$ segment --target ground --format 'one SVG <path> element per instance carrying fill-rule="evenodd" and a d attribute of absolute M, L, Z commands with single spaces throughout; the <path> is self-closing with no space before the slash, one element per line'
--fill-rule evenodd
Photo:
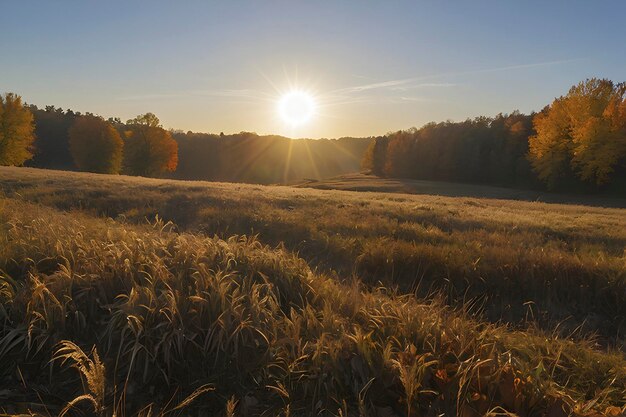
<path fill-rule="evenodd" d="M 559 412 L 618 414 L 626 404 L 626 359 L 623 352 L 626 310 L 626 211 L 616 199 L 603 206 L 598 199 L 565 204 L 511 200 L 511 190 L 411 181 L 413 194 L 387 193 L 403 183 L 358 176 L 325 182 L 324 187 L 378 190 L 362 192 L 295 187 L 177 181 L 0 167 L 1 210 L 0 251 L 4 327 L 0 341 L 2 400 L 8 413 L 41 408 L 58 411 L 80 394 L 91 397 L 76 406 L 106 414 L 116 409 L 130 415 L 149 405 L 157 415 L 177 406 L 226 415 L 286 414 L 297 415 L 435 415 L 439 413 L 481 415 L 495 408 L 520 415 L 567 415 Z M 556 201 L 560 196 L 542 195 L 545 201 Z"/>
<path fill-rule="evenodd" d="M 606 207 L 626 208 L 626 199 L 623 198 L 555 193 L 533 190 L 490 186 L 484 185 L 452 183 L 439 181 L 387 178 L 383 178 L 362 173 L 354 173 L 321 180 L 307 180 L 293 183 L 294 186 L 321 189 L 331 189 L 349 191 L 364 191 L 446 196 L 453 197 L 470 197 L 545 202 L 549 203 L 572 204 Z"/>

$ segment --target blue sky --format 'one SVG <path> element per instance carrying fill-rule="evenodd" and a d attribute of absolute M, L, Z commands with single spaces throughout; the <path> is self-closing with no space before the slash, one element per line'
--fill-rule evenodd
<path fill-rule="evenodd" d="M 370 136 L 435 121 L 462 119 L 505 112 L 539 110 L 578 81 L 594 76 L 626 81 L 626 56 L 624 52 L 626 3 L 618 1 L 478 1 L 456 2 L 430 1 L 222 1 L 154 1 L 66 2 L 0 0 L 0 92 L 12 91 L 22 95 L 27 102 L 43 106 L 48 104 L 127 119 L 148 111 L 156 113 L 166 127 L 193 131 L 278 133 L 296 137 Z M 285 125 L 277 115 L 276 100 L 293 88 L 311 91 L 320 107 L 311 121 L 295 129 Z"/>

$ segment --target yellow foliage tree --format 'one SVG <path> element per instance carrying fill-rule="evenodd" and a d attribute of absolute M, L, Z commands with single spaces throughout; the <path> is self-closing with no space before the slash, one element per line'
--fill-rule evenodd
<path fill-rule="evenodd" d="M 32 157 L 32 145 L 34 141 L 34 131 L 33 116 L 29 109 L 23 106 L 20 96 L 12 93 L 6 93 L 4 96 L 0 95 L 0 165 L 6 165 L 19 166 Z"/>
<path fill-rule="evenodd" d="M 115 174 L 119 173 L 121 169 L 123 154 L 123 142 L 119 134 L 111 124 L 99 117 L 92 115 L 88 115 L 77 118 L 69 131 L 69 139 L 70 151 L 77 167 L 82 170 L 91 172 Z"/>
<path fill-rule="evenodd" d="M 534 122 L 536 134 L 529 139 L 530 158 L 534 169 L 540 178 L 553 188 L 561 177 L 571 170 L 582 180 L 601 185 L 610 182 L 611 176 L 618 164 L 626 159 L 626 104 L 625 100 L 626 84 L 615 84 L 610 80 L 590 79 L 572 87 L 567 95 L 559 98 L 535 117 Z"/>
<path fill-rule="evenodd" d="M 146 113 L 128 121 L 127 124 L 130 128 L 125 134 L 126 139 L 124 163 L 125 172 L 132 175 L 149 176 L 153 177 L 158 176 L 167 171 L 174 171 L 178 163 L 178 145 L 170 133 L 161 127 L 159 120 L 153 113 Z"/>

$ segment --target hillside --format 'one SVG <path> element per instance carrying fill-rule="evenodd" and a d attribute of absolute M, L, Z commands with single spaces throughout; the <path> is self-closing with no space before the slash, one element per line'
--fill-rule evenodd
<path fill-rule="evenodd" d="M 75 397 L 85 412 L 151 415 L 180 412 L 249 415 L 446 415 L 478 416 L 492 410 L 526 416 L 619 415 L 626 405 L 626 358 L 623 352 L 626 297 L 626 209 L 483 198 L 328 190 L 276 186 L 178 181 L 0 167 L 0 262 L 3 326 L 0 342 L 2 411 L 12 413 L 33 411 L 55 415 Z"/>

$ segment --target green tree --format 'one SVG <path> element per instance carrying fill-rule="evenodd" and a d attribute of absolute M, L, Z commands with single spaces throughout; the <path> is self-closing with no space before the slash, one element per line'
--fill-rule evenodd
<path fill-rule="evenodd" d="M 172 137 L 171 133 L 162 128 L 158 118 L 152 113 L 147 113 L 127 121 L 127 126 L 130 128 L 125 133 L 126 142 L 124 164 L 125 172 L 132 175 L 149 176 L 158 176 L 167 171 L 174 171 L 178 163 L 178 146 L 176 142 Z"/>
<path fill-rule="evenodd" d="M 69 131 L 69 141 L 70 151 L 77 167 L 82 170 L 91 172 L 115 174 L 120 173 L 122 161 L 124 144 L 119 134 L 111 124 L 99 117 L 92 115 L 85 115 L 77 118 Z"/>
<path fill-rule="evenodd" d="M 6 165 L 19 166 L 32 157 L 32 145 L 34 141 L 34 131 L 33 116 L 30 110 L 22 104 L 21 96 L 11 93 L 6 93 L 4 96 L 0 95 L 0 165 Z"/>

